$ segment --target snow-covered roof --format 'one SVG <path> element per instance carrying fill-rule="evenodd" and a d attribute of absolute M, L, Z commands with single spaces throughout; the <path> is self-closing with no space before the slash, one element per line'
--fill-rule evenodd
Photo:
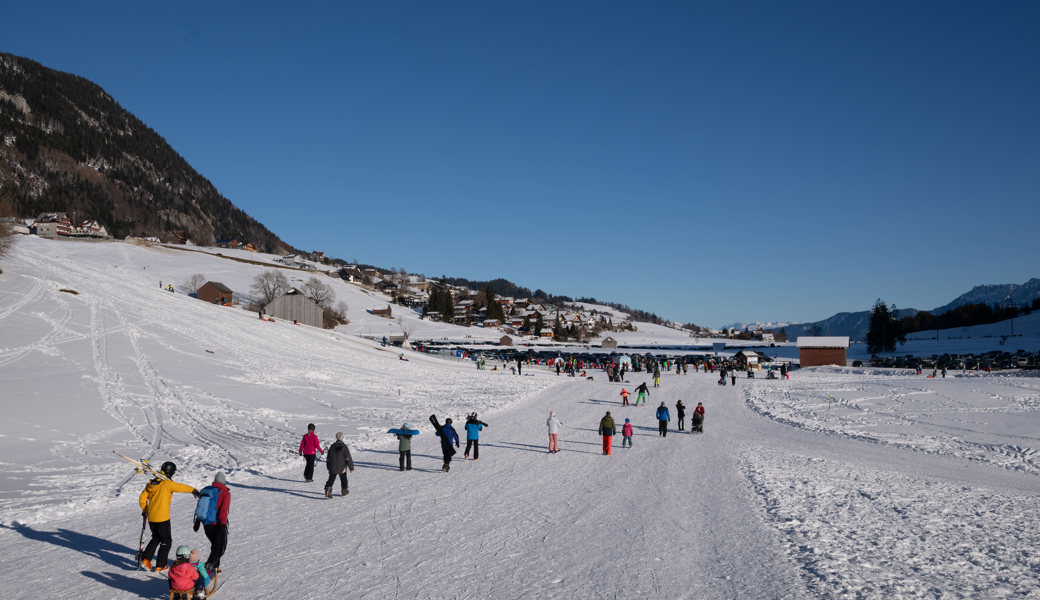
<path fill-rule="evenodd" d="M 850 344 L 850 338 L 846 336 L 803 336 L 798 338 L 796 344 L 798 348 L 848 348 Z"/>

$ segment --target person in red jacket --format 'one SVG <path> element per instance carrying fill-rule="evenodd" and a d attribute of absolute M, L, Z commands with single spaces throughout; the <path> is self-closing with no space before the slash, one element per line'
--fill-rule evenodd
<path fill-rule="evenodd" d="M 217 514 L 215 522 L 202 524 L 206 535 L 211 545 L 210 553 L 205 563 L 205 569 L 211 573 L 219 572 L 220 560 L 226 550 L 228 538 L 228 516 L 230 504 L 230 492 L 226 485 L 226 475 L 222 472 L 217 472 L 211 485 L 219 490 L 217 502 Z M 198 531 L 201 522 L 196 518 L 193 530 Z"/>
<path fill-rule="evenodd" d="M 313 482 L 313 476 L 316 453 L 325 454 L 320 446 L 320 442 L 315 432 L 315 425 L 312 423 L 308 425 L 308 432 L 304 435 L 300 445 L 299 454 L 305 457 L 306 463 L 304 474 L 305 482 Z"/>

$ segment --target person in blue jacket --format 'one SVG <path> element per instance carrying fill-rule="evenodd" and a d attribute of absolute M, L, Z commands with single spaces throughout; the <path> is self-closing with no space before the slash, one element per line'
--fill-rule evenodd
<path fill-rule="evenodd" d="M 479 433 L 483 427 L 489 426 L 477 418 L 477 413 L 474 412 L 469 415 L 466 422 L 465 427 L 467 434 L 467 446 L 463 456 L 468 461 L 471 448 L 473 451 L 473 460 L 479 460 Z"/>
<path fill-rule="evenodd" d="M 667 431 L 667 425 L 670 420 L 670 414 L 668 408 L 663 401 L 655 413 L 659 422 L 659 432 L 661 437 L 666 437 Z"/>
<path fill-rule="evenodd" d="M 444 461 L 442 469 L 445 473 L 450 470 L 450 463 L 455 452 L 454 448 L 458 448 L 460 444 L 458 435 L 452 426 L 452 419 L 447 418 L 441 429 L 437 434 L 441 439 L 441 444 Z"/>

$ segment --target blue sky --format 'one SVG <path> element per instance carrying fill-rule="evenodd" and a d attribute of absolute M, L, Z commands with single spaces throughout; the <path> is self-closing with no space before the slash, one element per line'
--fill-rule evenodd
<path fill-rule="evenodd" d="M 485 279 L 502 277 L 533 290 L 623 303 L 667 318 L 711 326 L 754 320 L 814 321 L 842 311 L 868 310 L 878 297 L 901 308 L 933 309 L 980 283 L 1021 283 L 1040 274 L 1037 245 L 1040 177 L 1040 4 L 1033 2 L 565 2 L 65 3 L 44 2 L 6 6 L 0 25 L 0 49 L 94 81 L 161 135 L 230 200 L 295 247 L 414 273 Z"/>

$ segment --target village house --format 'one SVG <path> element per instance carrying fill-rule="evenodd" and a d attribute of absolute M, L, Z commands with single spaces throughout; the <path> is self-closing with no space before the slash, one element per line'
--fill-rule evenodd
<path fill-rule="evenodd" d="M 392 319 L 392 310 L 390 305 L 388 304 L 385 309 L 372 309 L 368 312 L 374 316 L 384 317 L 388 319 Z"/>
<path fill-rule="evenodd" d="M 225 305 L 230 305 L 233 300 L 233 293 L 231 289 L 219 282 L 210 281 L 202 285 L 197 292 L 198 299 L 208 302 Z"/>
<path fill-rule="evenodd" d="M 58 239 L 59 237 L 67 237 L 72 233 L 73 225 L 65 212 L 57 213 L 43 213 L 36 218 L 34 224 L 37 236 L 42 238 L 51 239 Z"/>
<path fill-rule="evenodd" d="M 846 353 L 850 343 L 850 337 L 823 337 L 803 336 L 798 338 L 796 344 L 799 349 L 800 363 L 802 367 L 833 365 L 845 367 L 847 363 Z"/>
<path fill-rule="evenodd" d="M 317 303 L 295 288 L 291 288 L 264 307 L 264 312 L 273 319 L 279 319 L 296 322 L 314 327 L 322 328 L 324 320 L 324 311 Z"/>

